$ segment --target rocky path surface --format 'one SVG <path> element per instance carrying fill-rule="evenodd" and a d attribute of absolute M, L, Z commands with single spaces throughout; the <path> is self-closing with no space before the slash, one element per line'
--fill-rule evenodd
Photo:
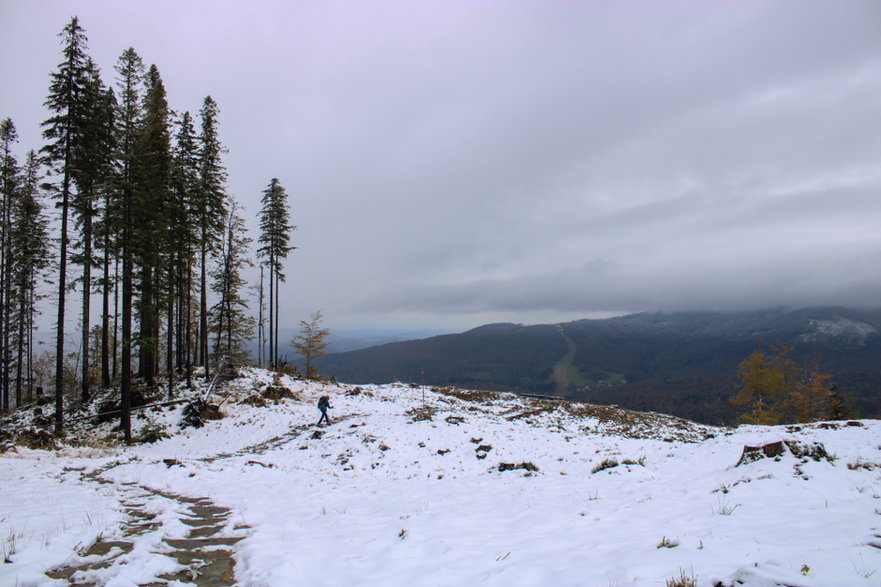
<path fill-rule="evenodd" d="M 361 416 L 361 414 L 347 414 L 334 419 L 332 423 L 325 428 L 318 427 L 314 424 L 303 424 L 293 427 L 287 432 L 256 444 L 250 445 L 233 452 L 218 454 L 198 459 L 203 462 L 212 463 L 221 460 L 239 457 L 262 455 L 270 451 L 281 447 L 295 440 L 304 438 L 319 439 L 324 435 L 326 430 L 338 426 L 348 420 Z M 308 432 L 312 431 L 311 436 Z"/>
<path fill-rule="evenodd" d="M 140 585 L 151 587 L 186 584 L 207 587 L 231 586 L 235 584 L 233 546 L 243 538 L 247 526 L 231 524 L 231 509 L 217 505 L 209 497 L 194 497 L 154 489 L 138 483 L 113 483 L 102 476 L 127 461 L 115 461 L 92 471 L 79 473 L 82 481 L 104 487 L 113 486 L 127 518 L 117 536 L 103 538 L 72 556 L 69 563 L 46 573 L 49 577 L 68 581 L 72 586 L 102 586 L 110 577 L 123 576 Z M 295 426 L 285 433 L 235 451 L 199 458 L 201 462 L 210 463 L 233 458 L 257 457 L 297 440 L 320 439 L 327 431 L 359 415 L 349 414 L 335 419 L 330 426 L 322 429 L 311 423 Z M 168 568 L 146 582 L 139 580 L 133 569 L 144 568 L 149 557 L 158 557 L 165 560 L 153 561 L 151 568 Z M 187 528 L 185 536 L 180 537 L 180 523 Z M 257 461 L 248 461 L 248 464 L 271 466 Z M 175 461 L 167 462 L 168 467 L 179 464 Z"/>
<path fill-rule="evenodd" d="M 234 561 L 231 548 L 244 537 L 245 526 L 230 526 L 230 509 L 214 504 L 208 497 L 193 497 L 159 491 L 134 483 L 114 484 L 120 495 L 120 501 L 128 518 L 121 530 L 121 536 L 106 540 L 101 538 L 78 555 L 73 563 L 47 572 L 49 578 L 67 580 L 71 585 L 88 586 L 104 584 L 108 576 L 127 576 L 132 569 L 149 557 L 164 557 L 157 567 L 171 569 L 145 584 L 132 576 L 133 582 L 151 587 L 157 587 L 184 583 L 204 587 L 234 586 Z M 102 468 L 80 475 L 84 481 L 102 485 L 112 485 L 101 475 L 123 462 L 115 462 Z M 171 538 L 180 532 L 166 531 L 177 520 L 188 528 L 185 538 Z M 172 517 L 156 515 L 170 509 L 176 514 Z"/>

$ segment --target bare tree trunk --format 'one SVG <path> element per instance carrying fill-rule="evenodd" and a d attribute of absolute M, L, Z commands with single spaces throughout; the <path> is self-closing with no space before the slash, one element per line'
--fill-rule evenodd
<path fill-rule="evenodd" d="M 192 388 L 192 359 L 193 355 L 192 344 L 192 264 L 190 252 L 188 248 L 187 273 L 186 281 L 187 285 L 185 311 L 185 318 L 186 322 L 185 329 L 185 359 L 184 357 L 186 384 L 188 388 Z"/>
<path fill-rule="evenodd" d="M 174 373 L 174 329 L 175 323 L 174 316 L 175 312 L 174 295 L 169 295 L 168 305 L 167 330 L 167 361 L 166 365 L 168 382 L 168 398 L 173 397 L 175 380 Z M 169 280 L 169 291 L 173 291 L 173 285 L 174 281 L 173 276 L 174 271 L 171 265 L 168 270 Z"/>
<path fill-rule="evenodd" d="M 274 334 L 275 330 L 274 315 L 274 305 L 273 301 L 274 283 L 273 279 L 274 271 L 274 267 L 272 261 L 272 256 L 270 255 L 269 296 L 269 363 L 271 368 L 277 368 L 277 354 L 275 344 L 275 339 Z"/>
<path fill-rule="evenodd" d="M 257 331 L 257 366 L 262 368 L 263 364 L 262 358 L 263 344 L 263 267 L 261 264 L 260 269 L 260 279 L 258 287 L 258 308 Z"/>
<path fill-rule="evenodd" d="M 101 377 L 102 387 L 106 389 L 110 386 L 109 326 L 110 322 L 109 309 L 109 293 L 111 285 L 110 278 L 110 261 L 109 228 L 105 228 L 103 257 L 102 266 L 102 305 L 101 328 Z M 108 205 L 109 198 L 105 197 L 105 210 Z"/>
<path fill-rule="evenodd" d="M 81 398 L 84 403 L 90 401 L 90 342 L 89 338 L 90 332 L 91 274 L 92 235 L 91 227 L 92 223 L 90 214 L 87 209 L 85 216 L 83 226 L 84 254 L 83 275 L 82 326 L 82 367 Z"/>
<path fill-rule="evenodd" d="M 63 435 L 64 379 L 64 343 L 67 276 L 68 222 L 69 211 L 70 179 L 69 164 L 65 164 L 62 186 L 62 198 L 61 207 L 62 211 L 59 258 L 58 300 L 56 327 L 55 388 L 55 434 L 59 436 Z M 69 162 L 72 158 L 70 146 L 68 141 L 65 160 Z"/>
<path fill-rule="evenodd" d="M 207 311 L 207 246 L 205 242 L 206 235 L 203 230 L 203 235 L 201 247 L 200 290 L 200 352 L 199 359 L 204 368 L 206 381 L 210 376 L 209 370 L 208 347 L 209 341 Z"/>
<path fill-rule="evenodd" d="M 118 354 L 119 342 L 118 338 L 119 330 L 119 286 L 119 259 L 117 255 L 114 264 L 114 310 L 112 346 L 111 352 L 112 360 L 112 378 L 115 380 L 119 373 L 118 366 Z"/>
<path fill-rule="evenodd" d="M 275 342 L 275 347 L 277 356 L 279 352 L 279 315 L 280 311 L 279 304 L 279 275 L 277 269 L 274 276 L 275 284 L 275 334 L 276 339 Z"/>
<path fill-rule="evenodd" d="M 132 374 L 131 370 L 132 358 L 132 272 L 130 252 L 126 250 L 123 254 L 122 281 L 122 325 L 121 374 L 121 426 L 123 430 L 126 444 L 131 444 L 132 440 L 131 431 L 131 422 Z"/>

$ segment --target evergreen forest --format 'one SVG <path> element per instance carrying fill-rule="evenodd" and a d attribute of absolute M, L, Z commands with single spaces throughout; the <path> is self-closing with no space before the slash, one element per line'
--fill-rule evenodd
<path fill-rule="evenodd" d="M 31 145 L 22 157 L 15 122 L 7 116 L 0 123 L 0 189 L 2 193 L 0 237 L 0 403 L 7 413 L 40 398 L 54 396 L 54 413 L 45 416 L 57 435 L 64 433 L 65 402 L 92 402 L 97 390 L 113 390 L 125 440 L 131 443 L 131 409 L 139 400 L 138 388 L 164 388 L 169 400 L 178 384 L 192 385 L 194 376 L 209 378 L 221 363 L 244 358 L 246 341 L 258 336 L 258 363 L 273 364 L 278 360 L 278 289 L 285 279 L 284 261 L 292 250 L 290 209 L 287 193 L 278 178 L 271 178 L 263 192 L 257 240 L 248 235 L 241 206 L 228 191 L 219 130 L 221 108 L 212 96 L 205 96 L 197 111 L 177 110 L 170 105 L 159 67 L 146 63 L 133 47 L 123 50 L 108 76 L 89 56 L 88 36 L 75 16 L 60 31 L 60 61 L 50 77 L 44 104 L 47 115 L 41 126 L 43 144 Z M 54 327 L 54 348 L 37 352 L 37 329 Z M 259 265 L 259 283 L 248 284 L 244 272 Z"/>

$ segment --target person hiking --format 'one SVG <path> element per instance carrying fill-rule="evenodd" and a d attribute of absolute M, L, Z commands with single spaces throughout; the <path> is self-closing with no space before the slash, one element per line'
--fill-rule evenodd
<path fill-rule="evenodd" d="M 332 408 L 329 402 L 329 397 L 325 395 L 320 398 L 318 402 L 318 408 L 321 412 L 321 417 L 316 425 L 321 425 L 322 421 L 326 420 L 327 424 L 331 424 L 329 418 L 327 414 L 327 410 Z"/>

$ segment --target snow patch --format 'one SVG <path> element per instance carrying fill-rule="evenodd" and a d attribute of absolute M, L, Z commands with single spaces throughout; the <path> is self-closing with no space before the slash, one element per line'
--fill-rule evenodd
<path fill-rule="evenodd" d="M 839 319 L 829 320 L 810 319 L 809 325 L 814 331 L 800 336 L 799 340 L 807 342 L 817 341 L 826 338 L 839 338 L 860 344 L 864 344 L 867 338 L 871 335 L 877 332 L 876 328 L 869 324 L 844 318 Z"/>

